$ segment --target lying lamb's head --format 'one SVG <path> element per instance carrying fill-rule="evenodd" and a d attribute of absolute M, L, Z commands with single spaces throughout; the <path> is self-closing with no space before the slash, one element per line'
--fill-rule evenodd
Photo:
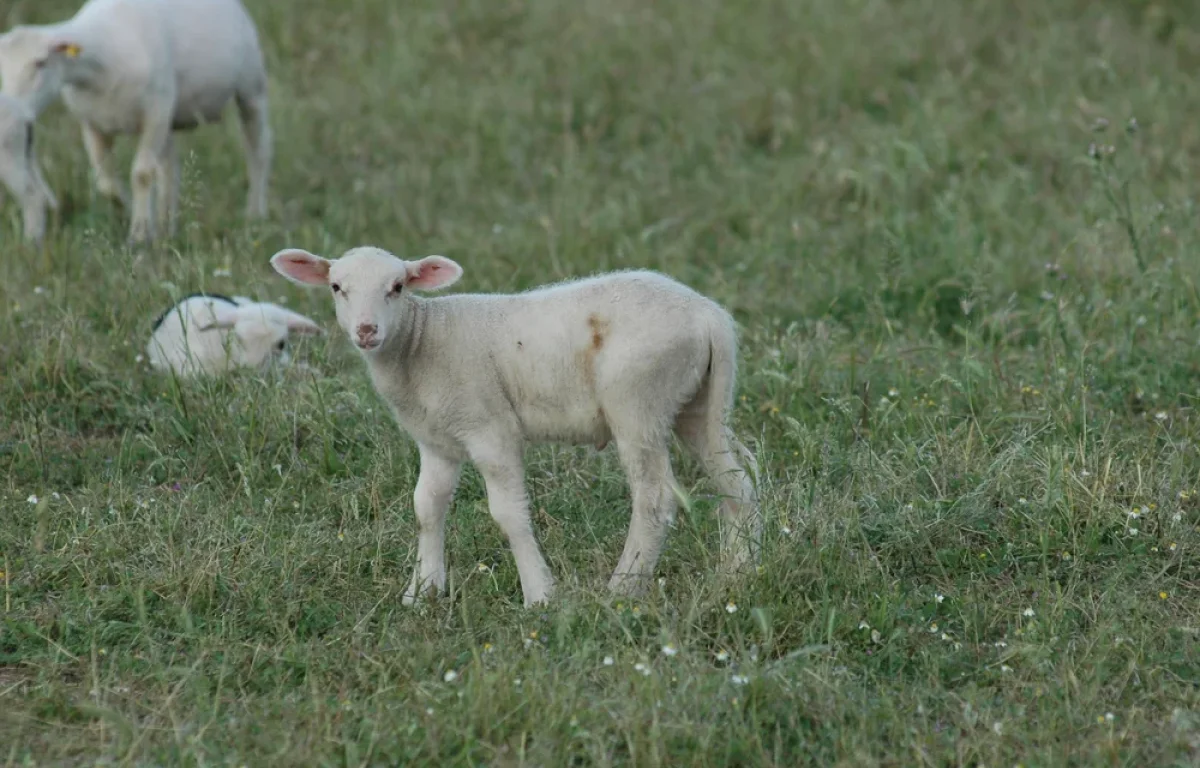
<path fill-rule="evenodd" d="M 286 249 L 272 256 L 271 265 L 281 274 L 299 284 L 328 285 L 333 293 L 338 322 L 358 348 L 365 353 L 380 350 L 390 337 L 400 331 L 407 314 L 401 311 L 407 299 L 407 290 L 436 290 L 449 286 L 461 276 L 462 270 L 458 264 L 441 256 L 431 256 L 415 261 L 404 261 L 381 249 L 372 247 L 358 247 L 348 251 L 339 259 L 329 260 L 298 249 Z"/>
<path fill-rule="evenodd" d="M 307 317 L 270 303 L 245 303 L 234 305 L 223 302 L 210 302 L 211 321 L 200 322 L 198 330 L 229 329 L 233 331 L 234 341 L 228 347 L 229 362 L 232 366 L 264 369 L 275 363 L 286 365 L 290 359 L 287 342 L 290 333 L 307 334 L 322 334 L 320 326 Z"/>
<path fill-rule="evenodd" d="M 24 100 L 38 113 L 54 99 L 64 82 L 67 68 L 81 58 L 81 47 L 73 41 L 60 38 L 46 29 L 24 26 L 19 26 L 0 36 L 0 92 Z"/>

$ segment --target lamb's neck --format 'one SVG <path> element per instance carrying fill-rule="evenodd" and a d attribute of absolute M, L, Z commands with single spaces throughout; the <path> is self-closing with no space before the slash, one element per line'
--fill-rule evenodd
<path fill-rule="evenodd" d="M 396 326 L 401 329 L 388 341 L 386 345 L 374 359 L 377 365 L 390 374 L 404 374 L 413 369 L 419 367 L 422 356 L 434 343 L 431 338 L 435 331 L 437 316 L 436 300 L 424 299 L 414 296 L 409 296 L 403 301 Z"/>

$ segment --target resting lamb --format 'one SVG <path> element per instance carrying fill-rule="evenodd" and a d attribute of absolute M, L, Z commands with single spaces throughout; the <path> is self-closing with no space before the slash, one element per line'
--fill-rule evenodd
<path fill-rule="evenodd" d="M 248 216 L 265 217 L 272 142 L 268 120 L 267 77 L 255 26 L 239 0 L 88 0 L 72 18 L 57 24 L 15 27 L 0 37 L 0 77 L 3 92 L 25 101 L 36 117 L 61 93 L 68 109 L 81 123 L 84 142 L 100 193 L 124 201 L 126 196 L 109 160 L 115 136 L 128 133 L 139 136 L 132 169 L 132 206 L 130 240 L 145 241 L 172 230 L 178 205 L 179 169 L 173 133 L 218 120 L 230 100 L 237 102 L 249 170 Z"/>
<path fill-rule="evenodd" d="M 19 202 L 22 209 L 24 238 L 29 241 L 38 242 L 43 238 L 45 231 L 46 208 L 57 209 L 57 200 L 44 179 L 37 159 L 34 138 L 34 115 L 22 101 L 0 94 L 0 192 L 6 187 Z"/>
<path fill-rule="evenodd" d="M 288 343 L 289 333 L 318 334 L 323 331 L 315 322 L 299 314 L 270 303 L 257 303 L 247 298 L 198 293 L 184 298 L 157 318 L 146 351 L 151 366 L 162 371 L 172 370 L 178 376 L 188 376 L 220 374 L 238 367 L 265 369 L 273 364 L 285 365 L 289 362 Z"/>
<path fill-rule="evenodd" d="M 616 592 L 637 592 L 653 574 L 677 505 L 668 445 L 673 432 L 696 454 L 724 497 L 721 508 L 724 567 L 735 570 L 756 558 L 762 530 L 755 488 L 756 462 L 726 425 L 735 386 L 737 345 L 732 319 L 719 305 L 664 275 L 645 271 L 618 272 L 511 295 L 457 295 L 424 299 L 413 292 L 445 289 L 463 274 L 458 264 L 439 255 L 405 262 L 380 249 L 360 246 L 331 261 L 296 248 L 279 251 L 270 261 L 277 271 L 297 283 L 330 286 L 338 321 L 365 358 L 373 384 L 418 446 L 421 466 L 413 500 L 419 526 L 417 565 L 403 602 L 411 603 L 427 590 L 445 590 L 444 523 L 464 460 L 473 461 L 485 480 L 490 513 L 507 537 L 515 558 L 526 606 L 548 599 L 555 582 L 533 536 L 523 472 L 523 446 L 528 442 L 562 442 L 603 447 L 613 439 L 632 491 L 632 518 L 624 550 L 608 587 Z"/>

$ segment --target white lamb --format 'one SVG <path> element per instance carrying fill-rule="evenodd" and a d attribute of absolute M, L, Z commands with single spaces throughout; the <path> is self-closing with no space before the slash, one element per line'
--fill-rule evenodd
<path fill-rule="evenodd" d="M 217 122 L 230 100 L 236 101 L 240 116 L 249 171 L 248 217 L 265 217 L 272 144 L 268 120 L 267 77 L 255 26 L 239 0 L 89 0 L 73 17 L 58 24 L 16 27 L 0 37 L 0 77 L 3 92 L 25 101 L 37 116 L 61 93 L 68 110 L 80 121 L 85 145 L 100 194 L 125 202 L 125 193 L 109 162 L 113 140 L 122 133 L 139 136 L 132 168 L 132 208 L 129 238 L 137 243 L 173 230 L 178 201 L 179 167 L 173 132 L 193 129 L 201 123 Z"/>
<path fill-rule="evenodd" d="M 533 536 L 523 472 L 524 443 L 552 441 L 603 446 L 614 439 L 632 491 L 632 519 L 624 550 L 609 586 L 614 592 L 637 592 L 654 571 L 677 503 L 668 447 L 672 431 L 696 454 L 725 497 L 721 506 L 724 567 L 734 570 L 755 558 L 762 530 L 752 478 L 758 472 L 754 459 L 726 427 L 736 376 L 736 339 L 731 317 L 717 304 L 664 275 L 643 271 L 618 272 L 511 295 L 459 295 L 424 299 L 411 292 L 442 289 L 463 274 L 457 263 L 436 255 L 407 263 L 378 248 L 360 247 L 332 261 L 295 248 L 278 252 L 270 263 L 293 282 L 331 287 L 339 323 L 362 352 L 374 385 L 418 447 L 421 466 L 413 500 L 419 526 L 417 565 L 403 602 L 410 604 L 427 590 L 445 590 L 444 522 L 464 461 L 470 459 L 484 476 L 490 512 L 510 542 L 527 606 L 547 600 L 554 580 Z"/>
<path fill-rule="evenodd" d="M 324 332 L 315 322 L 294 312 L 270 303 L 257 303 L 245 297 L 228 297 L 215 294 L 195 294 L 185 298 L 158 317 L 146 349 L 151 366 L 162 371 L 172 370 L 179 376 L 213 375 L 223 373 L 238 367 L 265 369 L 273 364 L 287 365 L 290 357 L 287 348 L 289 333 L 318 334 Z"/>
<path fill-rule="evenodd" d="M 29 241 L 38 242 L 43 238 L 45 231 L 46 208 L 57 209 L 57 200 L 44 179 L 37 159 L 34 137 L 34 114 L 22 101 L 0 94 L 0 199 L 5 186 L 22 206 L 24 238 Z"/>

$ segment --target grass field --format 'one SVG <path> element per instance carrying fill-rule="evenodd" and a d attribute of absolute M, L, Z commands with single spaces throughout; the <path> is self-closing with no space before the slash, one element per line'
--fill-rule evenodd
<path fill-rule="evenodd" d="M 60 106 L 42 117 L 41 156 L 64 206 L 44 250 L 20 247 L 17 207 L 0 207 L 0 763 L 7 765 L 497 765 L 1183 766 L 1200 764 L 1200 417 L 1200 241 L 1195 182 L 1200 153 L 1200 12 L 1186 2 L 918 0 L 779 1 L 248 0 L 269 56 L 277 153 L 268 223 L 244 224 L 245 174 L 233 120 L 186 139 L 184 223 L 174 241 L 143 251 L 125 248 L 126 218 L 92 193 L 78 131 Z M 538 447 L 527 458 L 538 535 L 564 592 L 552 607 L 524 610 L 513 559 L 488 513 L 479 475 L 468 469 L 448 527 L 453 596 L 412 610 L 399 605 L 414 557 L 416 451 L 386 415 L 350 345 L 338 331 L 298 347 L 312 370 L 178 385 L 147 370 L 140 356 L 152 318 L 178 294 L 204 289 L 283 301 L 335 329 L 329 297 L 286 284 L 266 263 L 285 244 L 331 255 L 368 242 L 410 257 L 440 252 L 465 266 L 461 291 L 506 291 L 617 267 L 659 268 L 724 303 L 738 318 L 743 343 L 736 423 L 762 463 L 766 545 L 759 573 L 729 583 L 711 574 L 717 553 L 712 491 L 685 461 L 678 474 L 695 500 L 669 535 L 657 592 L 638 602 L 610 600 L 602 590 L 622 547 L 630 502 L 613 450 Z M 67 17 L 75 0 L 5 0 L 0 26 Z"/>

